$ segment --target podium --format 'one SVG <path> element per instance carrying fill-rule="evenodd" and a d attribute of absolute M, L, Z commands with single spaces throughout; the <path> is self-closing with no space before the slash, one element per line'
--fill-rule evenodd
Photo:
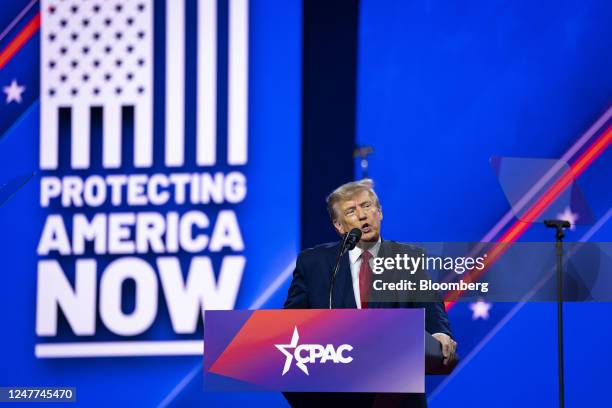
<path fill-rule="evenodd" d="M 253 310 L 205 311 L 204 344 L 204 391 L 259 391 L 298 392 L 425 393 L 425 374 L 446 374 L 453 368 L 444 365 L 440 344 L 424 330 L 424 309 L 310 309 L 306 310 Z"/>

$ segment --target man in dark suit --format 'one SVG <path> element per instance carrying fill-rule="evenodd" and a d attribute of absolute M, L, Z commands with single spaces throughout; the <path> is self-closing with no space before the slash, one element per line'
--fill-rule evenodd
<path fill-rule="evenodd" d="M 375 299 L 371 295 L 373 259 L 377 257 L 393 257 L 399 254 L 407 254 L 413 257 L 419 257 L 421 252 L 419 248 L 382 239 L 380 233 L 382 217 L 382 209 L 370 179 L 343 184 L 327 197 L 328 211 L 334 227 L 341 236 L 356 228 L 360 229 L 362 234 L 357 246 L 342 256 L 334 287 L 332 308 L 393 308 L 400 307 L 425 309 L 425 330 L 440 342 L 444 358 L 444 364 L 450 364 L 454 359 L 457 344 L 452 338 L 452 334 L 444 306 L 436 294 L 429 294 L 416 298 Z M 284 308 L 324 309 L 329 307 L 330 278 L 339 248 L 340 242 L 321 245 L 304 251 L 298 257 Z M 309 406 L 322 403 L 347 404 L 352 408 L 359 406 L 388 406 L 426 407 L 425 394 L 316 394 L 286 393 L 287 400 L 294 406 Z M 418 271 L 415 277 L 423 276 L 424 271 Z"/>

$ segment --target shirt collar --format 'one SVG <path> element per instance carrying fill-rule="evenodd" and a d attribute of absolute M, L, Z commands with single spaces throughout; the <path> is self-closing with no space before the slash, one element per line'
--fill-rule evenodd
<path fill-rule="evenodd" d="M 349 259 L 351 264 L 353 264 L 360 260 L 361 255 L 363 251 L 362 249 L 357 246 L 354 246 L 356 247 L 349 251 Z M 381 238 L 379 235 L 378 241 L 370 248 L 368 250 L 372 256 L 372 257 L 376 257 L 379 251 L 381 244 Z"/>

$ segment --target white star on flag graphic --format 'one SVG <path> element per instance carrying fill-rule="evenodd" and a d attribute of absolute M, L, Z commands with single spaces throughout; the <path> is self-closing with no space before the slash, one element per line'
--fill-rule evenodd
<path fill-rule="evenodd" d="M 472 318 L 474 320 L 481 318 L 486 321 L 489 317 L 489 311 L 493 305 L 482 300 L 478 301 L 470 304 L 469 308 L 473 311 Z"/>
<path fill-rule="evenodd" d="M 3 88 L 3 90 L 6 94 L 6 102 L 7 104 L 13 101 L 17 103 L 21 103 L 22 99 L 22 94 L 25 90 L 25 86 L 20 86 L 14 78 L 10 85 Z"/>

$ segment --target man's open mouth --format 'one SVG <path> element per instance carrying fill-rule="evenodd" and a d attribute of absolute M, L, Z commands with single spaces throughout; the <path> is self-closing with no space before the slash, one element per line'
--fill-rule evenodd
<path fill-rule="evenodd" d="M 361 228 L 362 233 L 368 233 L 372 231 L 372 228 L 370 224 L 366 223 L 362 225 Z"/>

